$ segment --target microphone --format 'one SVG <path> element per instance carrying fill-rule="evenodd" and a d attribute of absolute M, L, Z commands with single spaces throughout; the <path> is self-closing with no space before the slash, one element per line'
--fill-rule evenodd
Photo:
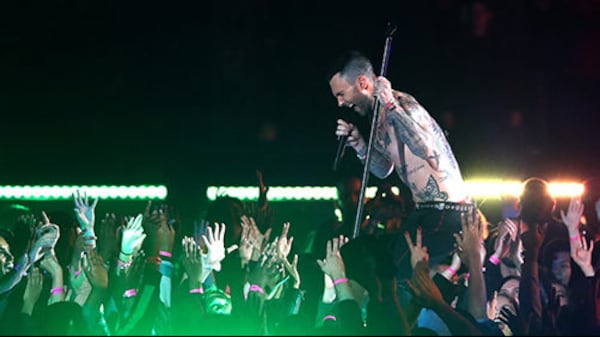
<path fill-rule="evenodd" d="M 339 141 L 336 156 L 334 160 L 333 169 L 333 171 L 336 171 L 339 165 L 339 163 L 344 154 L 346 146 L 346 143 L 348 136 L 340 136 L 338 137 Z"/>

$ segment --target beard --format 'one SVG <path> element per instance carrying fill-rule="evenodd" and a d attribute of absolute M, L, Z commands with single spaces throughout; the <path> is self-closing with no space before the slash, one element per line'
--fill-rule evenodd
<path fill-rule="evenodd" d="M 368 96 L 360 96 L 352 105 L 352 109 L 359 115 L 363 117 L 366 116 L 372 112 L 374 99 Z"/>

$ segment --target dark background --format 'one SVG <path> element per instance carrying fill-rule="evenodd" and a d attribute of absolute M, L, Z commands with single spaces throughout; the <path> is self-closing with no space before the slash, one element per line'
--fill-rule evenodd
<path fill-rule="evenodd" d="M 338 143 L 334 133 L 336 117 L 351 115 L 337 108 L 325 75 L 329 62 L 345 49 L 358 49 L 370 57 L 379 73 L 387 22 L 396 23 L 388 74 L 394 88 L 413 94 L 446 130 L 465 177 L 488 176 L 520 179 L 535 175 L 550 179 L 583 179 L 595 174 L 598 163 L 597 117 L 600 105 L 600 1 L 490 1 L 474 6 L 472 1 L 433 0 L 423 1 L 256 1 L 61 1 L 2 1 L 0 24 L 0 185 L 33 184 L 166 184 L 176 201 L 197 205 L 208 185 L 256 185 L 255 169 L 261 169 L 268 185 L 331 185 L 344 173 L 362 174 L 362 168 L 349 150 L 338 173 L 330 170 Z M 492 13 L 486 33 L 477 38 L 473 24 L 486 26 L 486 15 Z"/>

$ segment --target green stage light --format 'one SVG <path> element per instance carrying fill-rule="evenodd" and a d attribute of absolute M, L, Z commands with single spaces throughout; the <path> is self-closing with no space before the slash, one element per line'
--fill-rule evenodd
<path fill-rule="evenodd" d="M 117 186 L 101 185 L 76 185 L 64 186 L 52 185 L 48 186 L 34 185 L 25 185 L 23 186 L 0 186 L 0 199 L 7 200 L 36 200 L 43 201 L 72 199 L 74 193 L 78 190 L 92 198 L 122 200 L 131 199 L 158 199 L 162 200 L 166 199 L 168 192 L 166 186 L 162 185 Z"/>

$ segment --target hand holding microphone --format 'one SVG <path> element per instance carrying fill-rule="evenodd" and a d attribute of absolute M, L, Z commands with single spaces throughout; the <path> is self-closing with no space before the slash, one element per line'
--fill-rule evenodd
<path fill-rule="evenodd" d="M 333 169 L 336 170 L 340 160 L 343 156 L 346 145 L 353 147 L 357 154 L 362 155 L 366 150 L 366 144 L 363 138 L 360 134 L 357 128 L 352 124 L 345 121 L 341 119 L 338 119 L 337 122 L 336 134 L 338 137 L 339 142 L 338 149 L 334 163 Z"/>

